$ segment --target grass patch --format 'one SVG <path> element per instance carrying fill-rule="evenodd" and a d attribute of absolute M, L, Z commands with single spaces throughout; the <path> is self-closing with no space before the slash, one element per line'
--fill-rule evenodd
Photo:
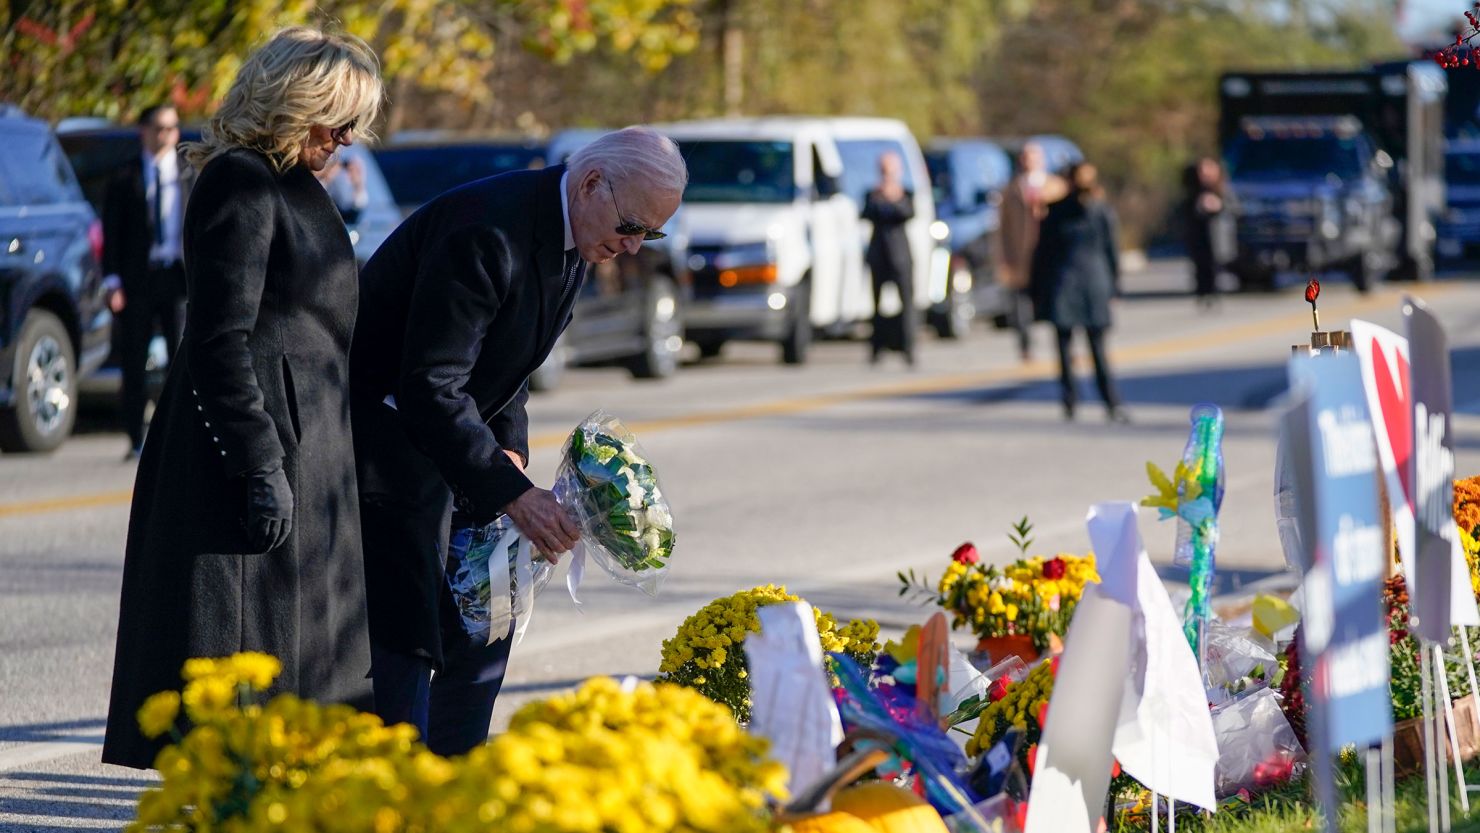
<path fill-rule="evenodd" d="M 1320 829 L 1320 817 L 1311 800 L 1311 780 L 1307 777 L 1283 787 L 1254 797 L 1250 803 L 1223 809 L 1209 817 L 1179 809 L 1177 823 L 1178 833 L 1297 833 Z M 1364 767 L 1347 763 L 1338 768 L 1337 780 L 1342 802 L 1338 828 L 1341 833 L 1364 833 L 1368 830 Z M 1399 781 L 1396 793 L 1397 830 L 1401 833 L 1425 833 L 1428 829 L 1427 789 L 1425 779 L 1421 775 Z M 1466 816 L 1461 813 L 1451 771 L 1451 829 L 1457 833 L 1480 833 L 1480 793 L 1470 793 L 1471 812 Z M 1149 820 L 1143 816 L 1139 818 L 1121 818 L 1118 825 L 1111 828 L 1126 833 L 1149 830 Z M 1467 784 L 1480 784 L 1480 766 L 1466 766 Z M 1167 830 L 1164 815 L 1158 830 Z"/>

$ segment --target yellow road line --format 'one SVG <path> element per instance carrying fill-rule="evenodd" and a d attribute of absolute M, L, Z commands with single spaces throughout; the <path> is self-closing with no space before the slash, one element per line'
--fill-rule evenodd
<path fill-rule="evenodd" d="M 639 434 L 811 412 L 856 401 L 965 390 L 1000 383 L 1046 379 L 1053 368 L 1049 362 L 1040 361 L 972 373 L 927 377 L 839 392 L 794 398 L 629 423 L 629 428 Z M 1310 321 L 1309 313 L 1302 312 L 1111 350 L 1111 359 L 1118 363 L 1134 363 L 1184 352 L 1195 352 L 1289 332 L 1299 342 Z M 131 500 L 131 489 L 43 500 L 0 503 L 0 518 L 123 504 Z M 1383 309 L 1391 309 L 1404 293 L 1387 290 L 1353 301 L 1325 308 L 1328 321 L 1343 321 L 1352 316 Z M 544 432 L 530 438 L 531 449 L 559 448 L 569 434 L 564 432 Z M 1430 297 L 1456 290 L 1456 283 L 1424 285 L 1424 295 Z"/>
<path fill-rule="evenodd" d="M 131 499 L 132 489 L 93 493 L 65 497 L 0 504 L 0 517 L 15 516 L 116 505 L 126 503 Z"/>

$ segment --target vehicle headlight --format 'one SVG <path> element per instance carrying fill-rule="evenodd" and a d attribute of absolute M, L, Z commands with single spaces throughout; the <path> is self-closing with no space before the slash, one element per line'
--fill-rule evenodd
<path fill-rule="evenodd" d="M 945 241 L 949 236 L 949 226 L 943 221 L 937 220 L 932 222 L 929 228 L 930 236 L 937 241 Z"/>

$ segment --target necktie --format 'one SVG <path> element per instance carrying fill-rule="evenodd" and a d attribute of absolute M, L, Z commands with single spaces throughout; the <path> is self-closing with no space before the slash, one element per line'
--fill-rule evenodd
<path fill-rule="evenodd" d="M 571 292 L 579 273 L 582 262 L 577 249 L 573 248 L 564 252 L 564 282 L 562 290 L 562 299 Z"/>
<path fill-rule="evenodd" d="M 156 245 L 163 245 L 165 239 L 162 207 L 163 199 L 162 173 L 160 167 L 156 164 L 154 168 L 154 190 L 153 213 L 154 235 Z"/>

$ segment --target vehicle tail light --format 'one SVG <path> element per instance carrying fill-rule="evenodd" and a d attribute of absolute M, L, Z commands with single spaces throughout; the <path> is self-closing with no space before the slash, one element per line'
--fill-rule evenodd
<path fill-rule="evenodd" d="M 722 271 L 719 275 L 719 284 L 724 287 L 732 287 L 744 284 L 774 284 L 779 276 L 776 264 L 766 264 L 766 265 L 735 268 Z"/>
<path fill-rule="evenodd" d="M 103 226 L 99 220 L 94 219 L 88 227 L 88 239 L 93 255 L 101 267 L 103 259 L 104 241 Z"/>

